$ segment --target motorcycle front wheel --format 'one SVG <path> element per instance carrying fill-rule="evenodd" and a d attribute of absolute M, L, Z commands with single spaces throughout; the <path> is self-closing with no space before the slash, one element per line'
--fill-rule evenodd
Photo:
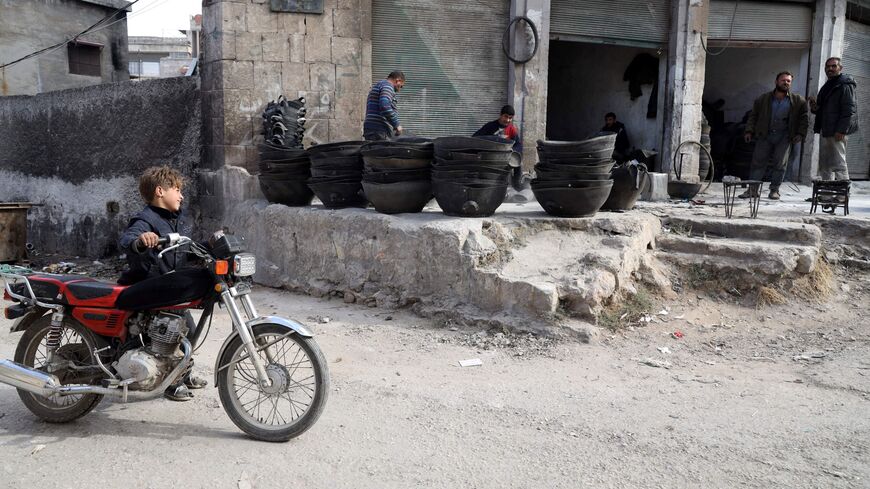
<path fill-rule="evenodd" d="M 264 387 L 259 384 L 255 367 L 240 337 L 236 336 L 225 350 L 219 362 L 223 368 L 218 372 L 217 385 L 223 407 L 234 424 L 255 439 L 273 442 L 283 442 L 300 435 L 314 425 L 324 409 L 329 390 L 329 376 L 326 362 L 321 351 L 313 339 L 303 337 L 295 333 L 289 334 L 286 328 L 273 324 L 262 324 L 253 327 L 254 342 L 258 349 L 256 353 L 263 364 L 272 383 L 271 387 Z"/>

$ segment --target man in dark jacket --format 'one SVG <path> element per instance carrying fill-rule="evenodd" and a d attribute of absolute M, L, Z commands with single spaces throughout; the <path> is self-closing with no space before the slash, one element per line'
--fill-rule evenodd
<path fill-rule="evenodd" d="M 750 180 L 762 180 L 768 167 L 772 166 L 769 199 L 780 200 L 779 189 L 785 174 L 791 146 L 804 140 L 808 130 L 808 106 L 803 97 L 790 91 L 793 75 L 788 72 L 782 72 L 777 75 L 774 90 L 763 94 L 755 100 L 745 128 L 744 139 L 748 144 L 754 136 L 756 142 L 750 169 Z M 748 190 L 739 196 L 746 199 L 752 195 Z"/>
<path fill-rule="evenodd" d="M 819 91 L 817 99 L 813 97 L 808 98 L 811 111 L 815 115 L 814 132 L 820 134 L 819 162 L 819 175 L 822 180 L 850 180 L 846 160 L 846 151 L 847 135 L 857 132 L 857 104 L 855 93 L 857 84 L 851 76 L 842 73 L 841 58 L 833 57 L 826 61 L 825 70 L 828 80 Z"/>
<path fill-rule="evenodd" d="M 600 132 L 616 133 L 617 135 L 614 148 L 613 159 L 618 162 L 622 162 L 628 157 L 630 146 L 629 138 L 624 124 L 618 121 L 615 113 L 610 112 L 605 115 L 605 125 L 601 128 Z"/>

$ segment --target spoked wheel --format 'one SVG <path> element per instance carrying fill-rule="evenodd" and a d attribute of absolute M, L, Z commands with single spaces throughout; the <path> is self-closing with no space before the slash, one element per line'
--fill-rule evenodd
<path fill-rule="evenodd" d="M 227 413 L 236 426 L 254 438 L 265 441 L 286 441 L 301 434 L 314 424 L 324 409 L 329 390 L 329 377 L 325 359 L 318 346 L 312 339 L 303 337 L 275 324 L 266 324 L 253 327 L 255 343 L 260 351 L 256 353 L 262 362 L 271 381 L 270 387 L 260 387 L 253 362 L 239 337 L 233 338 L 219 361 L 219 365 L 226 367 L 219 371 L 217 380 L 220 399 Z"/>
<path fill-rule="evenodd" d="M 17 346 L 14 359 L 17 363 L 56 375 L 62 384 L 90 384 L 101 377 L 93 355 L 96 342 L 94 334 L 79 323 L 67 320 L 64 321 L 59 346 L 54 354 L 54 367 L 49 368 L 47 343 L 51 320 L 51 314 L 39 318 L 25 331 Z M 97 406 L 103 396 L 95 394 L 44 397 L 18 388 L 19 398 L 32 413 L 46 421 L 56 423 L 68 422 L 85 415 Z"/>

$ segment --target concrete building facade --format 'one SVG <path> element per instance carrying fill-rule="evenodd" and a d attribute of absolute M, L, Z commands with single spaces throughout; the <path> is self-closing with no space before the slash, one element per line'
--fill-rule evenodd
<path fill-rule="evenodd" d="M 56 0 L 50 1 L 4 0 L 0 10 L 0 66 L 56 44 L 56 48 L 0 69 L 0 95 L 27 95 L 125 80 L 129 79 L 127 61 L 127 31 L 126 14 L 130 9 L 125 0 Z M 73 39 L 77 35 L 102 20 L 105 21 L 90 32 Z"/>
<path fill-rule="evenodd" d="M 132 36 L 128 39 L 129 52 L 128 56 L 129 62 L 129 71 L 131 79 L 161 78 L 184 75 L 192 60 L 190 39 L 186 37 L 158 37 Z"/>
<path fill-rule="evenodd" d="M 635 147 L 657 151 L 656 169 L 673 174 L 673 161 L 682 163 L 684 180 L 697 181 L 698 147 L 680 146 L 684 141 L 699 141 L 706 101 L 724 100 L 724 122 L 737 125 L 754 98 L 773 87 L 773 75 L 785 70 L 795 72 L 795 90 L 804 95 L 816 93 L 823 82 L 823 59 L 843 52 L 847 5 L 862 6 L 864 1 L 828 0 L 809 1 L 657 0 L 641 1 L 513 0 L 504 12 L 493 4 L 484 14 L 465 2 L 441 4 L 437 10 L 410 0 L 322 0 L 322 13 L 274 12 L 267 0 L 205 0 L 203 14 L 203 113 L 208 165 L 216 169 L 228 164 L 256 169 L 261 112 L 266 103 L 282 94 L 290 98 L 305 96 L 310 110 L 306 145 L 360 138 L 366 93 L 372 81 L 384 77 L 388 69 L 403 69 L 410 76 L 398 102 L 404 125 L 418 135 L 470 134 L 481 124 L 496 117 L 501 103 L 514 104 L 525 144 L 524 165 L 531 168 L 536 159 L 534 143 L 537 139 L 584 139 L 600 129 L 605 112 L 614 111 L 627 124 Z M 815 137 L 793 151 L 792 176 L 807 181 L 816 173 L 818 149 Z M 529 60 L 506 61 L 501 45 L 526 45 L 534 54 Z M 516 17 L 523 17 L 535 27 L 536 36 L 526 27 L 501 34 Z M 632 62 L 645 59 L 647 71 L 633 81 L 629 80 Z"/>

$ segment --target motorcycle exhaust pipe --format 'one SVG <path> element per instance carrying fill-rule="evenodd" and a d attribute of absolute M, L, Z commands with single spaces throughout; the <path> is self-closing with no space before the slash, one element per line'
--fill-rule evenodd
<path fill-rule="evenodd" d="M 23 390 L 42 396 L 47 397 L 55 393 L 61 384 L 56 376 L 25 366 L 9 360 L 0 360 L 0 382 L 4 383 Z"/>

